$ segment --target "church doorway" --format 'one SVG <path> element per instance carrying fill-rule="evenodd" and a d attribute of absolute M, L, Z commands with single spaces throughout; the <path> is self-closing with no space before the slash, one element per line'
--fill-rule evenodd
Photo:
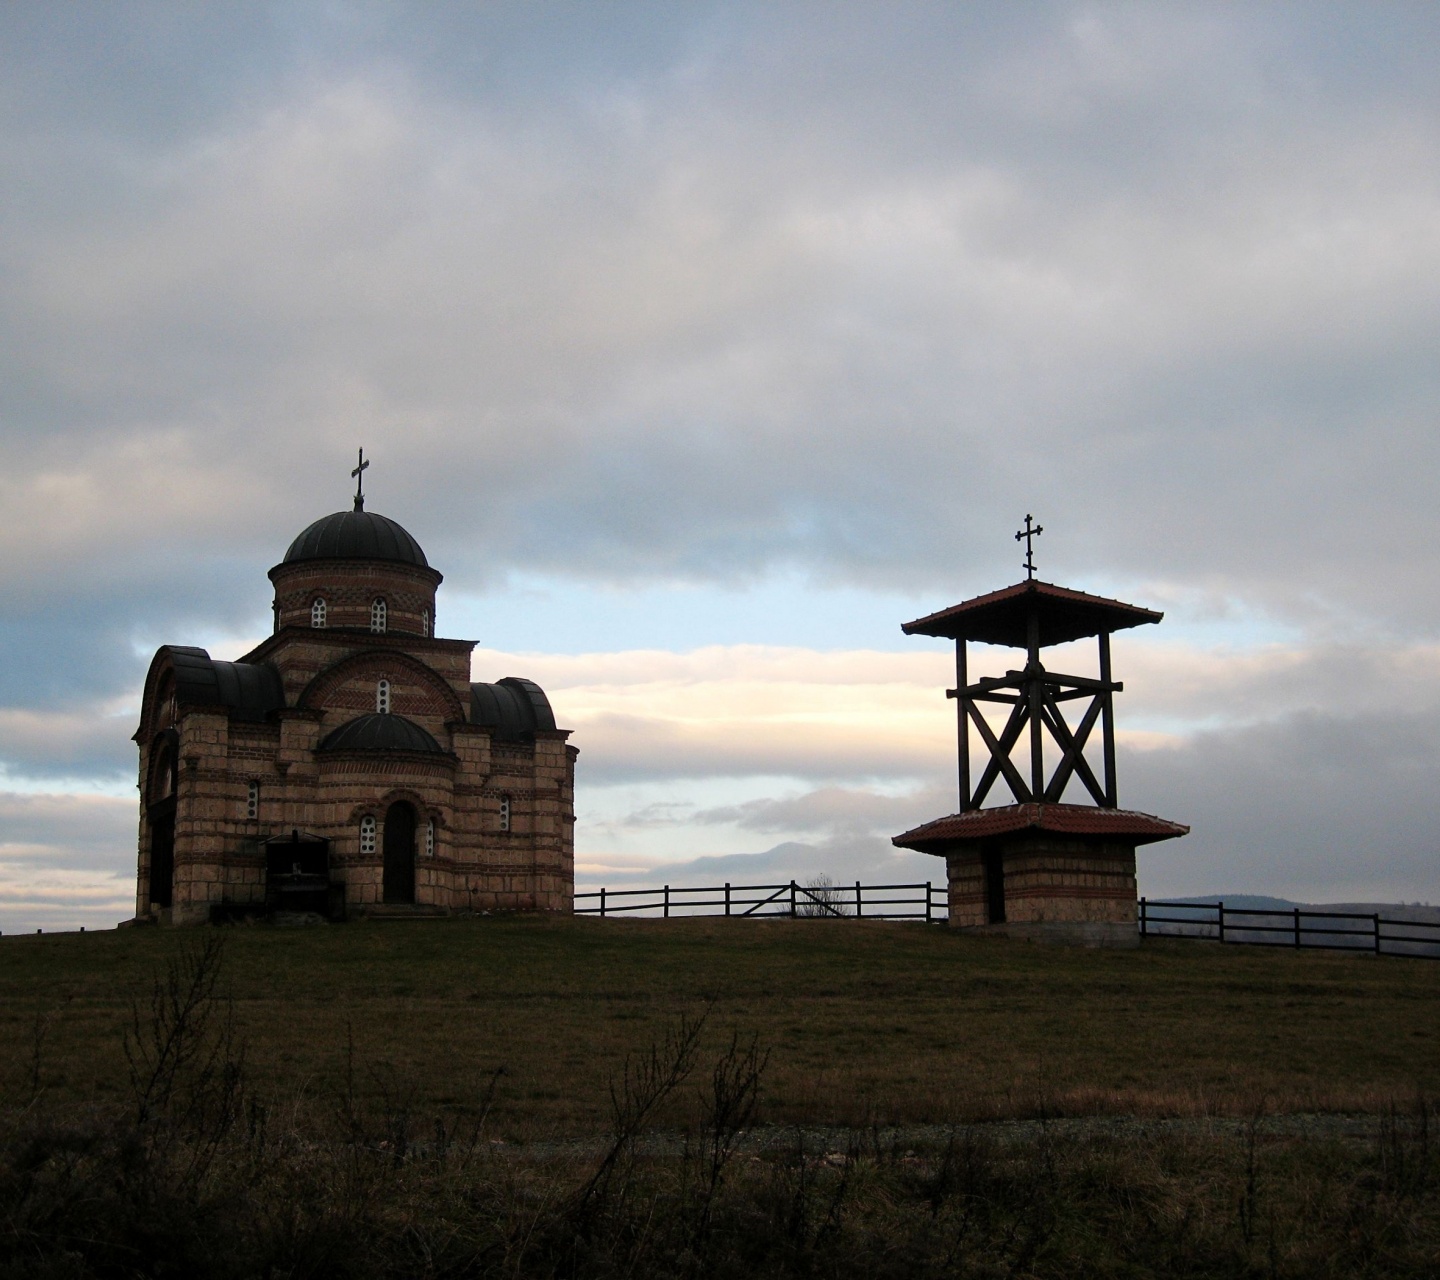
<path fill-rule="evenodd" d="M 174 844 L 176 801 L 172 798 L 152 806 L 149 812 L 150 830 L 149 902 L 152 907 L 170 908 L 173 901 Z"/>
<path fill-rule="evenodd" d="M 389 807 L 385 815 L 383 843 L 383 902 L 387 904 L 413 904 L 415 900 L 415 850 L 416 818 L 414 808 L 406 802 L 397 802 Z"/>

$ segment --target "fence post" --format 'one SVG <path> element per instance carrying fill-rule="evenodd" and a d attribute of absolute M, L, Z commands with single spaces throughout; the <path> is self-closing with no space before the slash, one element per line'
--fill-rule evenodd
<path fill-rule="evenodd" d="M 663 912 L 664 918 L 669 918 L 670 912 L 670 887 L 667 883 L 664 887 L 664 903 Z"/>
<path fill-rule="evenodd" d="M 731 914 L 731 886 L 730 882 L 726 882 L 725 887 L 725 914 L 728 918 Z"/>
<path fill-rule="evenodd" d="M 1375 954 L 1380 955 L 1382 952 L 1381 942 L 1382 942 L 1380 926 L 1381 924 L 1379 913 L 1375 913 L 1373 917 L 1374 935 L 1374 948 Z"/>
<path fill-rule="evenodd" d="M 1297 906 L 1294 910 L 1293 939 L 1294 947 L 1297 949 L 1301 948 L 1301 933 L 1300 910 Z"/>
<path fill-rule="evenodd" d="M 932 882 L 926 881 L 926 914 L 925 918 L 927 923 L 932 923 Z"/>
<path fill-rule="evenodd" d="M 857 880 L 855 885 L 856 897 L 856 915 L 857 919 L 863 918 L 863 908 L 861 883 Z"/>
<path fill-rule="evenodd" d="M 1218 916 L 1217 937 L 1219 942 L 1223 944 L 1225 940 L 1225 909 L 1223 900 L 1218 902 Z"/>
<path fill-rule="evenodd" d="M 797 915 L 797 887 L 796 883 L 793 879 L 790 883 L 790 917 L 794 919 Z"/>
<path fill-rule="evenodd" d="M 1140 937 L 1144 938 L 1148 937 L 1147 904 L 1147 900 L 1145 896 L 1141 896 L 1139 902 Z"/>
<path fill-rule="evenodd" d="M 600 890 L 600 907 L 599 914 L 604 917 L 606 913 L 606 890 L 603 886 Z"/>

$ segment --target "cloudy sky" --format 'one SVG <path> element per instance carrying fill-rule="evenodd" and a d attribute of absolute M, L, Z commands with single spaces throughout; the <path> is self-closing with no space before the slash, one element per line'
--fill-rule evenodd
<path fill-rule="evenodd" d="M 1119 637 L 1121 803 L 1193 824 L 1188 838 L 1141 853 L 1142 893 L 1266 892 L 1307 900 L 1440 900 L 1436 823 L 1440 722 L 1440 10 L 1430 4 L 373 4 L 11 4 L 0 10 L 0 636 L 0 929 L 112 923 L 133 908 L 135 722 L 141 677 L 158 643 L 199 644 L 232 658 L 269 631 L 269 568 L 306 523 L 347 503 L 355 448 L 370 455 L 369 506 L 405 523 L 443 573 L 440 631 L 479 640 L 474 678 L 538 678 L 581 749 L 577 853 L 586 884 L 801 874 L 940 879 L 938 861 L 893 853 L 888 836 L 955 807 L 947 646 L 900 635 L 899 623 L 1021 576 L 1013 532 L 1028 511 L 1046 526 L 1036 554 L 1043 577 L 1166 610 L 1165 623 Z"/>

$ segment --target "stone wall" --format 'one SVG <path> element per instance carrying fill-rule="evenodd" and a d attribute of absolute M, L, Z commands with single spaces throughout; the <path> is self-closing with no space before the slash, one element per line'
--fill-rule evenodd
<path fill-rule="evenodd" d="M 1028 831 L 996 843 L 1003 857 L 1005 914 L 1007 924 L 1058 922 L 1102 922 L 1133 925 L 1137 917 L 1135 847 L 1117 843 L 1093 843 Z M 946 856 L 951 925 L 957 927 L 976 927 L 988 924 L 984 860 L 979 846 L 960 848 Z"/>
<path fill-rule="evenodd" d="M 315 560 L 278 565 L 269 572 L 275 587 L 276 629 L 288 626 L 310 628 L 312 604 L 319 597 L 326 601 L 326 627 L 370 630 L 372 604 L 378 597 L 386 601 L 386 632 L 418 636 L 435 635 L 436 589 L 443 577 L 433 569 L 381 561 L 345 561 L 342 566 L 333 561 Z M 429 627 L 427 632 L 424 614 L 428 609 Z"/>
<path fill-rule="evenodd" d="M 487 728 L 455 722 L 435 726 L 454 753 L 315 752 L 328 712 L 292 708 L 278 714 L 279 723 L 232 722 L 220 711 L 193 710 L 180 715 L 172 921 L 201 923 L 215 904 L 259 904 L 266 895 L 263 840 L 298 830 L 329 839 L 333 882 L 344 883 L 347 909 L 360 913 L 381 903 L 385 812 L 397 799 L 409 802 L 416 811 L 416 905 L 446 911 L 521 910 L 571 911 L 573 904 L 574 751 L 562 731 L 541 732 L 534 744 L 493 745 Z M 149 915 L 149 826 L 142 809 L 137 855 L 137 915 Z M 359 823 L 367 814 L 377 821 L 376 850 L 362 854 Z M 247 815 L 250 783 L 259 786 L 257 817 Z M 510 800 L 510 830 L 501 830 L 501 799 Z M 149 747 L 142 744 L 141 785 L 148 784 Z M 434 855 L 426 855 L 426 825 L 435 823 Z"/>

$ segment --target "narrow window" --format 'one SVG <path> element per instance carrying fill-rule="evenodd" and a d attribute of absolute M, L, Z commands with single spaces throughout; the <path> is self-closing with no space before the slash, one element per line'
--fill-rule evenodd
<path fill-rule="evenodd" d="M 422 608 L 422 635 L 428 638 L 431 634 L 431 621 L 429 607 Z"/>
<path fill-rule="evenodd" d="M 499 829 L 508 832 L 511 828 L 511 798 L 507 795 L 500 798 Z"/>
<path fill-rule="evenodd" d="M 362 854 L 373 854 L 376 850 L 376 836 L 377 828 L 376 821 L 373 816 L 367 815 L 361 819 L 360 830 L 360 850 Z"/>
<path fill-rule="evenodd" d="M 167 750 L 157 763 L 156 773 L 152 776 L 153 798 L 157 800 L 165 799 L 175 794 L 175 770 L 173 757 Z"/>
<path fill-rule="evenodd" d="M 311 611 L 311 628 L 321 629 L 327 626 L 327 603 L 323 597 L 317 597 L 312 604 Z"/>
<path fill-rule="evenodd" d="M 260 787 L 258 781 L 251 780 L 248 785 L 246 805 L 246 819 L 256 819 L 258 815 L 258 808 Z"/>
<path fill-rule="evenodd" d="M 372 633 L 385 633 L 387 629 L 387 606 L 384 598 L 377 598 L 372 602 L 370 629 Z"/>
<path fill-rule="evenodd" d="M 432 818 L 427 823 L 425 841 L 425 854 L 427 858 L 433 858 L 435 853 L 435 824 Z"/>
<path fill-rule="evenodd" d="M 376 712 L 382 714 L 389 714 L 391 710 L 391 686 L 389 680 L 381 678 L 378 682 L 376 688 Z"/>

